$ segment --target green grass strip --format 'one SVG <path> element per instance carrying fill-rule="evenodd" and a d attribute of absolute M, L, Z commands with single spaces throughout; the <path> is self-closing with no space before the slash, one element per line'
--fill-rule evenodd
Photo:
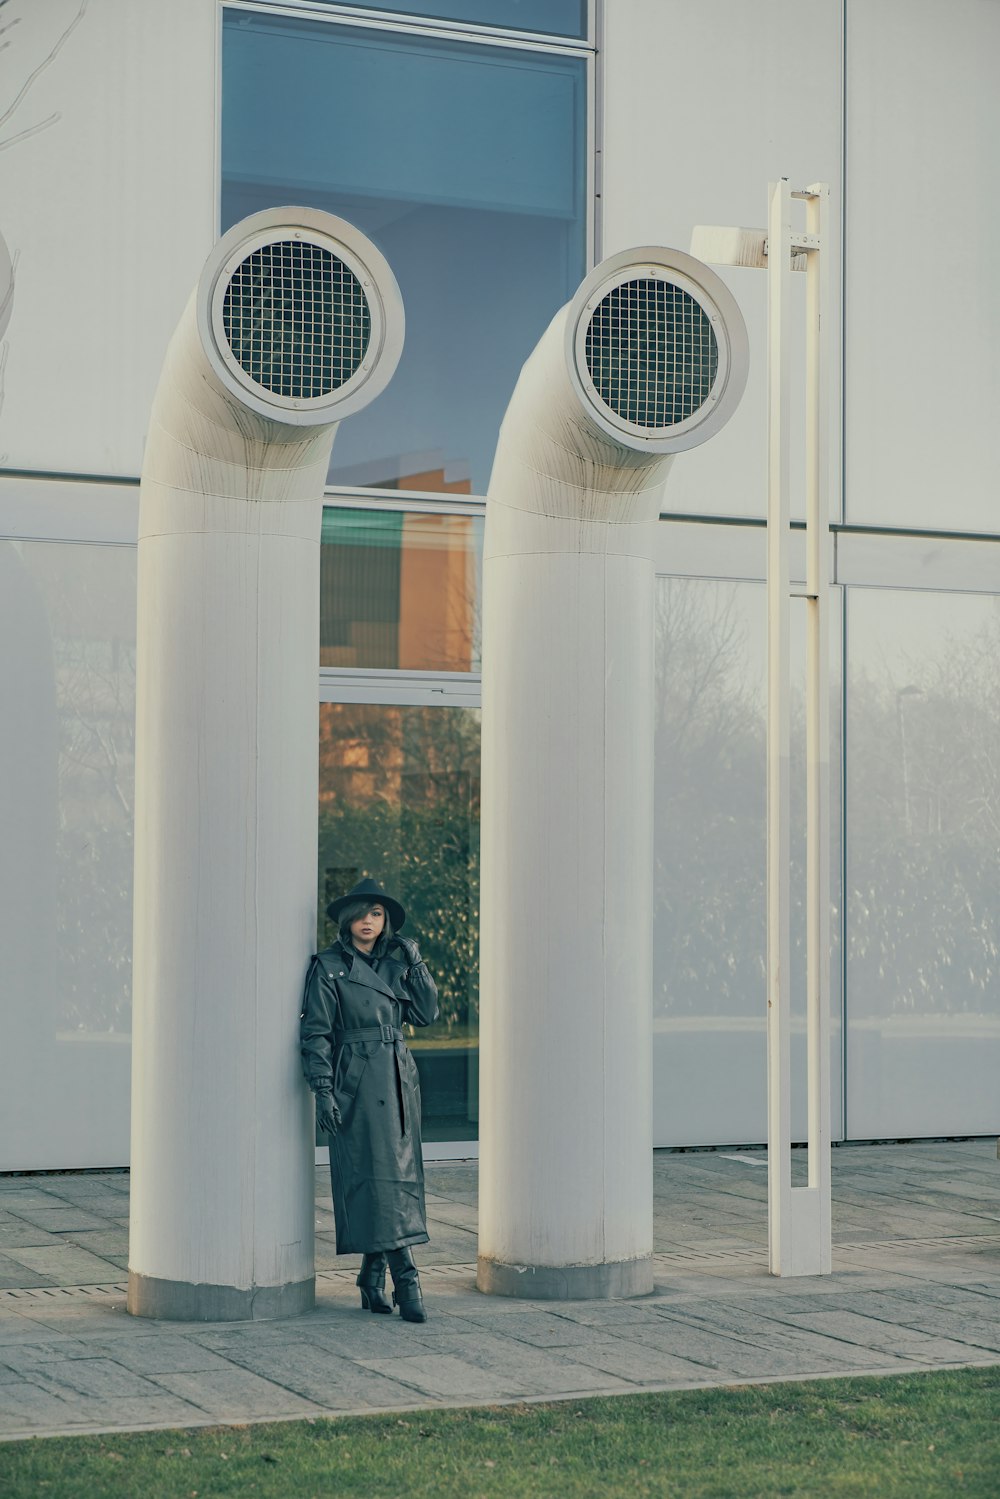
<path fill-rule="evenodd" d="M 0 1494 L 9 1499 L 198 1499 L 226 1495 L 257 1499 L 375 1499 L 426 1496 L 436 1499 L 553 1499 L 664 1496 L 692 1499 L 770 1499 L 786 1495 L 833 1499 L 843 1496 L 914 1499 L 959 1495 L 995 1499 L 1000 1492 L 1000 1366 L 877 1378 L 866 1377 L 574 1400 L 555 1403 L 392 1414 L 87 1437 L 34 1439 L 0 1445 Z"/>

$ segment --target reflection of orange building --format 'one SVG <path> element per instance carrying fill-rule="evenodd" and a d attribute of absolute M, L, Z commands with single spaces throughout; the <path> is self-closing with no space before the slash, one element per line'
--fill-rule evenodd
<path fill-rule="evenodd" d="M 470 671 L 474 669 L 474 648 L 476 636 L 476 576 L 471 517 L 417 515 L 410 513 L 404 518 L 399 597 L 399 667 L 412 670 Z"/>
<path fill-rule="evenodd" d="M 449 479 L 444 467 L 433 468 L 429 467 L 421 471 L 411 473 L 378 486 L 397 489 L 410 492 L 453 494 L 472 494 L 471 478 Z"/>
<path fill-rule="evenodd" d="M 346 804 L 363 805 L 379 799 L 399 804 L 401 797 L 404 758 L 401 709 L 389 706 L 325 703 L 320 705 L 319 761 L 320 807 Z"/>
<path fill-rule="evenodd" d="M 443 710 L 431 706 L 324 703 L 320 705 L 319 763 L 320 807 L 365 807 L 377 802 L 413 808 L 452 804 L 458 796 L 471 815 L 478 816 L 479 710 Z"/>
<path fill-rule="evenodd" d="M 321 667 L 471 672 L 478 664 L 478 597 L 474 528 L 482 523 L 473 517 L 417 513 L 361 512 L 345 509 L 327 511 L 324 520 L 321 593 Z"/>

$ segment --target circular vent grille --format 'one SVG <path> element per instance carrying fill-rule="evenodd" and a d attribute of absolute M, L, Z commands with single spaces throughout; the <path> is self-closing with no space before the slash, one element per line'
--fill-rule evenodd
<path fill-rule="evenodd" d="M 279 240 L 262 245 L 237 266 L 226 289 L 222 309 L 223 330 L 234 359 L 250 379 L 274 395 L 293 400 L 312 400 L 328 396 L 350 380 L 363 363 L 371 335 L 371 312 L 360 282 L 345 262 L 318 244 L 300 240 Z"/>
<path fill-rule="evenodd" d="M 642 428 L 662 429 L 677 425 L 693 415 L 707 399 L 718 375 L 719 347 L 709 317 L 698 301 L 685 290 L 662 279 L 643 278 L 626 281 L 612 288 L 595 310 L 586 333 L 585 356 L 590 377 L 600 398 L 621 419 Z"/>

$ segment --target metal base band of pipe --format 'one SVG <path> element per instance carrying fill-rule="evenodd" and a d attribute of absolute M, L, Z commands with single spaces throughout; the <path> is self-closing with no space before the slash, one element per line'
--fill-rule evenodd
<path fill-rule="evenodd" d="M 244 1289 L 225 1285 L 201 1284 L 163 1279 L 129 1271 L 127 1305 L 129 1314 L 162 1320 L 218 1322 L 233 1321 L 271 1320 L 299 1315 L 312 1310 L 315 1304 L 315 1276 L 278 1286 L 253 1286 Z"/>
<path fill-rule="evenodd" d="M 483 1293 L 533 1300 L 567 1300 L 620 1299 L 651 1295 L 654 1290 L 654 1272 L 652 1256 L 622 1261 L 552 1267 L 503 1263 L 480 1255 L 477 1268 L 477 1287 Z"/>

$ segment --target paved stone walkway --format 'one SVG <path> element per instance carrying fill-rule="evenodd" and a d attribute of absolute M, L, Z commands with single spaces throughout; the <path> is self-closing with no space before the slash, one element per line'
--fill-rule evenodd
<path fill-rule="evenodd" d="M 427 1166 L 431 1244 L 418 1254 L 430 1320 L 420 1326 L 361 1312 L 354 1283 L 357 1261 L 334 1255 L 328 1176 L 317 1171 L 318 1308 L 310 1314 L 281 1323 L 176 1324 L 132 1320 L 124 1309 L 128 1176 L 121 1173 L 0 1178 L 0 1437 L 117 1430 L 564 1397 L 839 1374 L 896 1372 L 1000 1361 L 1000 1167 L 993 1141 L 840 1148 L 834 1152 L 834 1275 L 784 1281 L 766 1270 L 766 1168 L 762 1150 L 655 1154 L 656 1293 L 646 1299 L 614 1302 L 532 1303 L 481 1296 L 475 1289 L 476 1163 L 446 1162 Z"/>

